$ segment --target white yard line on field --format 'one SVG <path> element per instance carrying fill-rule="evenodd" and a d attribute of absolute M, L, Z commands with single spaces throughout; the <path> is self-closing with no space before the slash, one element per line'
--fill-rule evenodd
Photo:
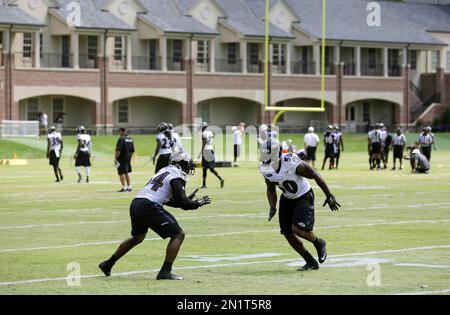
<path fill-rule="evenodd" d="M 423 291 L 415 292 L 397 293 L 391 295 L 434 295 L 441 294 L 450 293 L 450 289 L 444 289 L 446 290 L 432 291 Z"/>
<path fill-rule="evenodd" d="M 450 268 L 450 266 L 444 265 L 434 265 L 426 264 L 408 263 L 395 263 L 394 266 L 398 266 L 413 267 L 433 268 Z"/>
<path fill-rule="evenodd" d="M 316 230 L 327 229 L 352 228 L 363 227 L 367 227 L 389 225 L 421 224 L 435 224 L 445 222 L 449 222 L 450 219 L 446 220 L 420 220 L 408 221 L 388 222 L 372 223 L 352 225 L 345 225 L 329 226 L 317 227 Z M 96 246 L 110 244 L 117 244 L 123 242 L 118 240 L 116 241 L 109 241 L 99 242 L 83 243 L 66 245 L 52 246 L 47 246 L 27 248 L 4 249 L 0 249 L 0 253 L 6 253 L 24 251 L 50 250 L 54 249 L 75 248 L 79 247 Z M 247 234 L 262 233 L 271 233 L 279 231 L 279 229 L 273 229 L 269 230 L 251 230 L 221 233 L 207 234 L 187 235 L 186 238 L 193 238 L 212 237 L 227 236 Z M 161 238 L 149 238 L 144 241 L 161 241 Z M 195 218 L 201 219 L 201 216 Z"/>
<path fill-rule="evenodd" d="M 272 260 L 246 262 L 230 263 L 217 264 L 209 265 L 191 266 L 174 268 L 174 270 L 185 270 L 202 269 L 215 268 L 230 267 L 261 264 L 270 264 L 290 262 L 299 260 L 299 258 L 294 258 L 290 259 Z M 385 250 L 355 253 L 351 253 L 335 255 L 331 255 L 328 257 L 332 258 L 352 256 L 361 256 L 379 254 L 384 254 L 406 252 L 413 252 L 417 251 L 450 248 L 450 245 L 439 245 L 436 246 L 408 248 L 393 250 Z M 68 277 L 60 277 L 56 278 L 49 278 L 25 280 L 6 282 L 0 282 L 0 286 L 5 286 L 25 284 L 39 283 L 55 281 L 66 281 Z M 151 269 L 147 270 L 142 270 L 118 273 L 112 274 L 112 276 L 126 276 L 158 272 L 160 269 Z M 100 275 L 85 275 L 79 277 L 82 279 L 97 278 L 104 277 Z"/>

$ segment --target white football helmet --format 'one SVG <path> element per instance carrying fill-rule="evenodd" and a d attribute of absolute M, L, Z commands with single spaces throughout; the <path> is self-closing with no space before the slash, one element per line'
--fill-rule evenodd
<path fill-rule="evenodd" d="M 260 159 L 263 164 L 272 166 L 274 168 L 278 168 L 281 156 L 282 144 L 276 139 L 270 139 L 270 138 L 263 142 L 263 143 L 261 147 L 261 152 Z"/>

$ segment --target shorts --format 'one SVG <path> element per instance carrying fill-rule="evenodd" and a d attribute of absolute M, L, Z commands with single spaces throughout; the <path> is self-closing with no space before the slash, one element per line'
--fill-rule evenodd
<path fill-rule="evenodd" d="M 314 207 L 314 193 L 312 189 L 309 192 L 297 199 L 287 199 L 286 197 L 282 196 L 280 200 L 279 219 L 280 228 L 283 235 L 288 235 L 293 233 L 292 226 L 295 226 L 299 229 L 303 231 L 309 232 L 313 231 L 314 227 L 315 220 Z"/>
<path fill-rule="evenodd" d="M 371 154 L 373 155 L 377 154 L 381 154 L 382 153 L 381 150 L 381 144 L 376 142 L 377 143 L 372 143 L 371 146 Z"/>
<path fill-rule="evenodd" d="M 91 166 L 90 159 L 90 153 L 87 151 L 79 151 L 77 156 L 75 166 L 77 167 L 81 167 L 81 166 L 85 167 L 89 167 Z"/>
<path fill-rule="evenodd" d="M 131 161 L 119 161 L 120 165 L 118 168 L 118 175 L 122 175 L 132 173 L 132 170 Z"/>
<path fill-rule="evenodd" d="M 163 168 L 169 166 L 169 162 L 171 155 L 172 154 L 164 154 L 159 156 L 157 160 L 156 166 L 155 173 L 157 173 Z"/>
<path fill-rule="evenodd" d="M 402 146 L 394 146 L 394 150 L 393 151 L 394 155 L 394 159 L 403 159 L 404 147 Z"/>
<path fill-rule="evenodd" d="M 234 147 L 234 156 L 235 158 L 240 157 L 240 145 L 235 144 Z"/>
<path fill-rule="evenodd" d="M 429 162 L 431 158 L 431 148 L 432 150 L 431 146 L 423 146 L 425 147 L 421 147 L 421 150 L 423 154 L 427 159 Z"/>
<path fill-rule="evenodd" d="M 215 168 L 215 154 L 213 150 L 205 150 L 202 157 L 202 165 L 203 169 L 211 169 Z M 211 161 L 206 160 L 205 157 L 205 153 L 210 158 L 207 158 Z"/>
<path fill-rule="evenodd" d="M 307 152 L 307 161 L 316 161 L 316 157 L 317 147 L 307 147 L 306 154 Z"/>
<path fill-rule="evenodd" d="M 163 239 L 172 238 L 182 232 L 182 230 L 175 218 L 161 206 L 147 199 L 141 198 L 135 198 L 130 205 L 130 214 L 132 229 L 131 234 L 133 237 L 147 233 L 149 228 L 159 235 Z"/>
<path fill-rule="evenodd" d="M 60 157 L 57 157 L 55 151 L 53 150 L 51 150 L 49 156 L 49 165 L 56 166 L 58 166 L 59 165 Z"/>
<path fill-rule="evenodd" d="M 325 158 L 334 158 L 335 156 L 335 150 L 334 145 L 326 145 L 325 150 Z"/>

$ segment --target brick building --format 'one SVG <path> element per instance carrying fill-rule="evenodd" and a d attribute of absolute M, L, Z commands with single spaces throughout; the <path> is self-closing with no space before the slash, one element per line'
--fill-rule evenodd
<path fill-rule="evenodd" d="M 234 125 L 241 121 L 253 124 L 267 123 L 274 114 L 264 111 L 264 34 L 265 0 L 18 0 L 3 2 L 0 6 L 1 65 L 0 70 L 0 120 L 35 120 L 38 112 L 45 110 L 52 122 L 62 112 L 66 113 L 64 127 L 69 129 L 81 124 L 100 133 L 108 133 L 119 126 L 140 129 L 154 128 L 160 121 L 170 121 L 176 124 L 191 124 L 196 116 L 219 126 Z M 325 67 L 326 75 L 326 113 L 286 113 L 280 122 L 283 127 L 301 129 L 316 121 L 338 124 L 350 131 L 363 130 L 368 122 L 382 121 L 387 125 L 413 126 L 419 122 L 430 122 L 450 106 L 450 6 L 446 4 L 399 3 L 380 1 L 380 26 L 368 26 L 369 0 L 328 0 Z M 270 34 L 271 104 L 277 106 L 320 106 L 321 30 L 322 6 L 318 0 L 270 0 Z"/>

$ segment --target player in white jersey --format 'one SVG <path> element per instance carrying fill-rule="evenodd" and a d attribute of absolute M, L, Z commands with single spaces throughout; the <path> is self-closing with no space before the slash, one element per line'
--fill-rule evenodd
<path fill-rule="evenodd" d="M 373 169 L 373 164 L 371 148 L 371 141 L 373 134 L 375 130 L 375 126 L 371 124 L 369 127 L 368 136 L 368 149 L 369 161 L 369 165 L 370 169 Z"/>
<path fill-rule="evenodd" d="M 335 168 L 338 169 L 340 160 L 341 152 L 344 152 L 344 141 L 342 133 L 341 134 L 339 126 L 334 126 L 334 132 L 336 145 L 335 152 Z"/>
<path fill-rule="evenodd" d="M 156 138 L 157 145 L 153 157 L 152 156 L 153 165 L 155 165 L 156 158 L 159 154 L 156 164 L 155 173 L 159 173 L 159 170 L 169 165 L 169 161 L 172 151 L 173 141 L 171 137 L 171 133 L 169 130 L 169 125 L 166 123 L 161 123 L 158 127 L 157 131 L 158 131 Z"/>
<path fill-rule="evenodd" d="M 144 240 L 149 228 L 158 234 L 162 239 L 171 238 L 168 244 L 164 263 L 157 277 L 157 280 L 180 280 L 184 279 L 171 273 L 172 267 L 185 237 L 184 233 L 177 221 L 170 213 L 163 208 L 165 206 L 180 208 L 184 210 L 195 210 L 211 203 L 210 197 L 206 196 L 197 200 L 193 200 L 198 189 L 187 198 L 185 191 L 185 186 L 189 176 L 194 174 L 195 166 L 190 156 L 184 152 L 173 153 L 170 159 L 170 165 L 160 170 L 137 195 L 130 205 L 130 213 L 132 229 L 131 233 L 132 237 L 121 244 L 111 258 L 100 263 L 99 267 L 106 276 L 109 276 L 112 268 L 116 262 L 133 248 Z"/>
<path fill-rule="evenodd" d="M 77 140 L 78 144 L 76 152 L 74 156 L 75 162 L 75 169 L 78 176 L 78 183 L 82 182 L 81 167 L 85 167 L 86 183 L 89 183 L 89 179 L 91 170 L 91 163 L 90 159 L 92 154 L 92 144 L 90 135 L 86 134 L 86 130 L 84 126 L 77 127 Z"/>
<path fill-rule="evenodd" d="M 324 206 L 328 204 L 332 211 L 338 211 L 340 206 L 335 198 L 331 193 L 327 185 L 318 172 L 294 154 L 282 154 L 280 141 L 274 139 L 268 139 L 261 147 L 261 163 L 259 170 L 265 179 L 267 187 L 267 196 L 270 207 L 269 221 L 274 217 L 277 211 L 277 195 L 276 188 L 277 186 L 282 190 L 283 194 L 280 200 L 279 222 L 281 231 L 293 249 L 297 251 L 306 261 L 306 265 L 298 270 L 303 271 L 314 269 L 319 269 L 319 264 L 304 246 L 300 238 L 305 239 L 313 243 L 317 251 L 319 262 L 324 263 L 327 257 L 326 242 L 318 238 L 313 232 L 315 219 L 314 216 L 314 193 L 307 179 L 314 179 L 318 185 L 326 195 L 326 200 Z"/>
<path fill-rule="evenodd" d="M 174 128 L 173 124 L 169 123 L 168 125 L 168 129 L 171 134 L 172 144 L 172 148 L 171 146 L 172 152 L 172 153 L 179 152 L 183 152 L 185 151 L 181 140 L 179 134 L 174 131 Z"/>
<path fill-rule="evenodd" d="M 403 164 L 402 166 L 404 155 L 404 151 L 406 144 L 406 138 L 405 136 L 402 132 L 400 128 L 396 128 L 396 134 L 393 140 L 394 156 L 394 160 L 393 169 L 391 170 L 396 170 L 396 160 L 398 159 L 400 163 L 400 170 L 404 169 L 403 168 Z"/>
<path fill-rule="evenodd" d="M 214 144 L 213 146 L 214 138 L 214 134 L 209 130 L 207 130 L 208 124 L 204 122 L 202 125 L 202 153 L 201 151 L 202 158 L 203 178 L 203 182 L 202 189 L 206 189 L 206 185 L 207 171 L 210 170 L 219 180 L 222 189 L 224 186 L 224 180 L 218 173 L 215 169 L 215 161 Z"/>
<path fill-rule="evenodd" d="M 49 160 L 49 164 L 53 166 L 54 173 L 56 178 L 56 182 L 59 182 L 63 180 L 63 175 L 59 163 L 63 148 L 63 142 L 62 137 L 60 133 L 56 131 L 56 127 L 53 126 L 49 128 L 47 139 L 47 157 Z"/>

